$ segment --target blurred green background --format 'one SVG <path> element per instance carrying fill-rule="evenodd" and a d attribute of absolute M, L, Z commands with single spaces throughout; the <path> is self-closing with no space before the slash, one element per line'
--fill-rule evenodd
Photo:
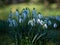
<path fill-rule="evenodd" d="M 59 16 L 60 14 L 60 0 L 0 0 L 0 19 L 2 20 L 6 20 L 9 14 L 10 10 L 14 11 L 13 12 L 14 15 L 16 9 L 20 9 L 19 10 L 21 14 L 22 9 L 28 7 L 30 10 L 31 12 L 33 8 L 36 8 L 37 12 L 41 12 L 43 16 Z"/>

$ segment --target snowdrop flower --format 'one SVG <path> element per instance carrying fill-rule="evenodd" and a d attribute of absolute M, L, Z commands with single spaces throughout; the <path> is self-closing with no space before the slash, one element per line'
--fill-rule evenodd
<path fill-rule="evenodd" d="M 40 24 L 40 19 L 37 19 L 37 23 Z"/>
<path fill-rule="evenodd" d="M 35 18 L 32 19 L 34 23 L 36 22 Z"/>
<path fill-rule="evenodd" d="M 42 26 L 44 24 L 43 20 L 41 20 L 40 23 Z"/>
<path fill-rule="evenodd" d="M 53 24 L 52 23 L 49 19 L 48 24 L 49 25 Z"/>
<path fill-rule="evenodd" d="M 37 14 L 35 8 L 33 8 L 32 13 L 33 17 L 35 18 Z"/>
<path fill-rule="evenodd" d="M 8 18 L 9 27 L 12 27 L 12 19 L 10 18 Z"/>
<path fill-rule="evenodd" d="M 43 17 L 40 13 L 38 16 L 38 18 L 42 18 Z"/>
<path fill-rule="evenodd" d="M 10 11 L 9 18 L 12 18 L 12 11 Z"/>
<path fill-rule="evenodd" d="M 30 20 L 28 21 L 28 25 L 31 24 L 29 25 L 33 26 L 33 22 L 34 21 Z"/>
<path fill-rule="evenodd" d="M 36 13 L 36 12 L 35 8 L 33 8 L 32 13 L 34 16 Z"/>
<path fill-rule="evenodd" d="M 56 20 L 60 21 L 60 16 L 56 16 L 56 18 L 55 16 Z"/>
<path fill-rule="evenodd" d="M 24 21 L 26 18 L 26 14 L 24 13 L 22 14 Z"/>
<path fill-rule="evenodd" d="M 12 22 L 14 27 L 18 26 L 17 25 L 17 23 L 13 18 Z"/>
<path fill-rule="evenodd" d="M 47 24 L 44 24 L 43 26 L 46 30 L 48 28 Z"/>
<path fill-rule="evenodd" d="M 29 13 L 29 12 L 28 8 L 26 8 L 27 16 Z"/>
<path fill-rule="evenodd" d="M 16 9 L 16 15 L 18 18 L 19 13 L 18 9 Z"/>
<path fill-rule="evenodd" d="M 39 13 L 37 17 L 40 19 L 44 17 Z"/>
<path fill-rule="evenodd" d="M 22 23 L 23 22 L 21 18 L 19 19 L 19 23 Z"/>
<path fill-rule="evenodd" d="M 34 26 L 34 24 L 33 20 L 29 20 L 28 23 L 28 25 Z"/>
<path fill-rule="evenodd" d="M 20 15 L 19 19 L 19 23 L 22 23 L 23 21 L 23 20 Z"/>
<path fill-rule="evenodd" d="M 43 20 L 37 19 L 37 23 L 41 25 L 43 25 L 44 24 Z"/>
<path fill-rule="evenodd" d="M 57 28 L 57 24 L 55 22 L 53 25 L 54 28 Z"/>

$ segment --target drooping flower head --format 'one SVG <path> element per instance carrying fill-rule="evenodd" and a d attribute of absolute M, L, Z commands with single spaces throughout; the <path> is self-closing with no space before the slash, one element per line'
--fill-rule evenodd
<path fill-rule="evenodd" d="M 23 16 L 19 15 L 19 20 L 18 18 L 19 22 L 20 23 L 24 22 L 23 21 L 22 17 Z"/>
<path fill-rule="evenodd" d="M 43 28 L 47 29 L 48 27 L 46 23 L 45 25 L 44 23 Z"/>
<path fill-rule="evenodd" d="M 37 23 L 41 25 L 45 24 L 44 23 L 44 21 L 39 19 L 37 19 Z"/>
<path fill-rule="evenodd" d="M 37 23 L 39 24 L 40 23 L 40 19 L 37 19 Z"/>
<path fill-rule="evenodd" d="M 55 22 L 53 25 L 54 28 L 57 28 L 57 24 Z"/>
<path fill-rule="evenodd" d="M 43 19 L 42 21 L 41 19 L 40 24 L 43 25 L 44 23 Z"/>
<path fill-rule="evenodd" d="M 28 25 L 35 26 L 35 19 L 32 19 L 28 21 Z"/>
<path fill-rule="evenodd" d="M 39 11 L 37 18 L 42 19 L 43 17 L 41 13 Z"/>
<path fill-rule="evenodd" d="M 32 19 L 34 23 L 36 22 L 35 18 Z"/>
<path fill-rule="evenodd" d="M 12 12 L 13 11 L 10 11 L 9 18 L 12 18 L 12 14 L 13 16 Z"/>
<path fill-rule="evenodd" d="M 19 13 L 18 9 L 16 9 L 16 15 L 18 18 Z"/>
<path fill-rule="evenodd" d="M 33 8 L 32 13 L 33 17 L 36 18 L 37 13 L 35 9 L 36 8 Z"/>

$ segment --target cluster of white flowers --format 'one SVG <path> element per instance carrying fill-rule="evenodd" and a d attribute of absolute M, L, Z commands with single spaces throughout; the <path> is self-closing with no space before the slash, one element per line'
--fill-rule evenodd
<path fill-rule="evenodd" d="M 49 27 L 47 25 L 43 20 L 37 19 L 37 23 L 41 25 L 42 26 L 47 29 Z"/>
<path fill-rule="evenodd" d="M 34 23 L 36 22 L 35 18 L 32 19 Z"/>
<path fill-rule="evenodd" d="M 37 23 L 41 25 L 45 24 L 44 23 L 44 21 L 39 19 L 37 19 Z"/>
<path fill-rule="evenodd" d="M 29 14 L 29 10 L 30 9 L 26 8 L 27 16 Z"/>
<path fill-rule="evenodd" d="M 37 20 L 33 18 L 33 19 L 28 21 L 28 26 L 30 23 L 32 27 L 35 23 L 36 26 L 35 22 L 40 25 L 44 27 L 45 29 L 50 28 L 47 26 L 52 26 L 52 24 L 51 19 L 50 21 L 47 17 L 44 21 L 38 18 Z M 57 24 L 55 22 L 53 25 L 53 28 L 57 28 Z"/>
<path fill-rule="evenodd" d="M 41 19 L 40 24 L 43 25 L 44 23 L 43 19 L 42 21 Z"/>
<path fill-rule="evenodd" d="M 34 26 L 33 20 L 29 20 L 28 23 L 28 25 Z"/>
<path fill-rule="evenodd" d="M 53 18 L 51 19 L 55 18 L 51 16 L 48 18 L 49 17 L 44 18 L 40 12 L 37 16 L 37 13 L 34 7 L 32 11 L 33 18 L 32 19 L 28 21 L 28 25 L 35 26 L 37 24 L 41 25 L 42 26 L 47 29 L 49 25 L 50 27 L 52 24 L 53 24 L 53 29 L 54 28 L 57 28 L 57 23 L 54 23 L 54 25 L 51 20 L 49 20 L 49 18 Z M 21 24 L 22 22 L 26 21 L 26 17 L 27 18 L 29 14 L 29 11 L 26 7 L 26 10 L 25 8 L 20 16 L 18 9 L 17 11 L 17 8 L 15 14 L 17 18 L 19 23 Z M 12 14 L 13 15 L 11 11 L 8 19 L 9 25 L 10 26 L 12 27 L 13 25 L 14 27 L 17 26 L 17 21 L 12 18 Z M 56 20 L 60 20 L 60 18 L 58 17 L 56 17 Z M 36 19 L 36 17 L 37 17 L 37 18 Z M 42 20 L 43 19 L 45 20 Z"/>

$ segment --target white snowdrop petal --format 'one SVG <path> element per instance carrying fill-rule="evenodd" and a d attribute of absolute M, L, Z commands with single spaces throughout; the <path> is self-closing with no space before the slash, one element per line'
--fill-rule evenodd
<path fill-rule="evenodd" d="M 44 24 L 44 26 L 47 30 L 48 27 L 47 24 Z"/>
<path fill-rule="evenodd" d="M 42 25 L 45 23 L 41 20 L 40 23 Z"/>
<path fill-rule="evenodd" d="M 19 19 L 19 23 L 23 22 L 22 21 L 22 19 Z"/>
<path fill-rule="evenodd" d="M 37 19 L 37 23 L 40 23 L 40 19 Z"/>
<path fill-rule="evenodd" d="M 57 28 L 57 24 L 55 22 L 53 26 L 55 28 Z"/>
<path fill-rule="evenodd" d="M 32 26 L 34 26 L 34 24 L 33 20 L 29 20 L 28 22 L 28 26 L 30 24 Z"/>

